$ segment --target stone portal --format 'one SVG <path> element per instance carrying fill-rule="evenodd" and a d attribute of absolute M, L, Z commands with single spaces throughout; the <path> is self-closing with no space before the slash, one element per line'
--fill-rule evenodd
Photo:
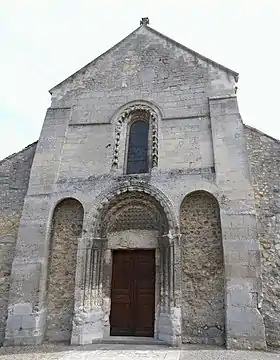
<path fill-rule="evenodd" d="M 150 336 L 173 345 L 179 345 L 181 333 L 180 326 L 181 320 L 179 307 L 175 310 L 175 303 L 179 306 L 180 296 L 176 288 L 177 281 L 175 271 L 175 263 L 179 264 L 179 257 L 174 240 L 176 236 L 172 234 L 171 219 L 167 217 L 166 211 L 159 201 L 149 194 L 143 191 L 129 191 L 119 191 L 115 197 L 111 196 L 111 200 L 105 203 L 99 213 L 95 226 L 83 237 L 82 246 L 79 250 L 76 289 L 75 317 L 73 322 L 72 343 L 84 344 L 114 335 Z"/>

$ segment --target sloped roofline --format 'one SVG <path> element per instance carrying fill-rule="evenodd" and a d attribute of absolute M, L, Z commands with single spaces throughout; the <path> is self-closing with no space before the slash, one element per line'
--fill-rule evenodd
<path fill-rule="evenodd" d="M 136 29 L 124 38 L 119 42 L 90 62 L 62 81 L 49 90 L 49 93 L 52 94 L 53 90 L 54 90 L 61 85 L 67 81 L 71 79 L 80 72 L 84 70 L 89 66 L 93 64 L 99 60 L 101 58 L 117 47 L 121 44 L 129 37 L 139 30 L 142 27 L 146 27 L 149 31 L 158 36 L 180 48 L 184 50 L 189 52 L 200 59 L 212 64 L 212 65 L 216 66 L 225 71 L 231 73 L 235 78 L 236 83 L 238 80 L 239 73 L 218 63 L 203 55 L 189 48 L 161 33 L 147 25 L 142 25 Z"/>
<path fill-rule="evenodd" d="M 239 73 L 205 56 L 191 49 L 172 39 L 167 36 L 148 26 L 146 26 L 151 32 L 161 37 L 167 41 L 172 43 L 183 50 L 187 51 L 203 60 L 216 66 L 227 72 L 231 73 L 235 78 L 236 76 L 236 83 L 238 80 Z"/>
<path fill-rule="evenodd" d="M 0 165 L 6 161 L 9 160 L 19 154 L 36 145 L 37 145 L 38 141 L 38 140 L 28 145 L 24 148 L 20 150 L 17 152 L 11 154 L 4 158 L 0 160 Z"/>
<path fill-rule="evenodd" d="M 272 140 L 277 142 L 280 143 L 280 140 L 267 134 L 260 130 L 251 126 L 244 124 L 244 126 L 252 131 L 257 133 L 262 136 L 265 136 L 271 139 Z"/>

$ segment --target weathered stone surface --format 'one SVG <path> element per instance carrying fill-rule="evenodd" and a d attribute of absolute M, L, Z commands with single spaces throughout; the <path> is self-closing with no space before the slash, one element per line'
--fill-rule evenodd
<path fill-rule="evenodd" d="M 0 161 L 0 345 L 3 343 L 5 331 L 10 282 L 10 276 L 17 234 L 24 200 L 28 188 L 29 176 L 31 167 L 37 143 L 34 143 L 16 154 L 12 155 L 4 160 Z"/>
<path fill-rule="evenodd" d="M 280 142 L 256 130 L 245 126 L 248 152 L 251 168 L 257 215 L 257 228 L 258 236 L 261 248 L 261 255 L 263 286 L 263 298 L 262 311 L 264 318 L 268 345 L 273 346 L 280 346 L 280 245 Z"/>
<path fill-rule="evenodd" d="M 186 197 L 182 204 L 180 214 L 180 219 L 182 239 L 182 306 L 183 328 L 182 341 L 186 343 L 223 344 L 224 340 L 225 309 L 224 308 L 224 270 L 221 228 L 218 203 L 211 195 L 204 192 L 196 192 Z"/>
<path fill-rule="evenodd" d="M 128 230 L 110 233 L 108 235 L 108 249 L 123 249 L 144 248 L 157 248 L 158 244 L 158 240 L 157 238 L 158 232 L 153 230 L 137 230 Z"/>
<path fill-rule="evenodd" d="M 75 272 L 76 268 L 77 248 L 78 238 L 81 234 L 83 221 L 83 210 L 82 206 L 77 200 L 71 199 L 66 199 L 59 203 L 56 208 L 53 215 L 53 223 L 49 262 L 48 298 L 47 303 L 47 319 L 45 341 L 53 342 L 54 341 L 70 341 L 72 326 L 72 319 L 74 307 Z"/>
<path fill-rule="evenodd" d="M 167 228 L 167 220 L 163 210 L 158 202 L 153 198 L 144 193 L 135 192 L 131 191 L 131 192 L 123 194 L 114 201 L 109 203 L 109 209 L 105 206 L 103 218 L 101 226 L 101 235 L 108 233 L 136 229 L 151 230 L 158 231 L 161 235 Z"/>

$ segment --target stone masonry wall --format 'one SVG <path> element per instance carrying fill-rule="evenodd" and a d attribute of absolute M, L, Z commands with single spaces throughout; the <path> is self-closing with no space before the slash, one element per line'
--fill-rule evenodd
<path fill-rule="evenodd" d="M 66 80 L 51 90 L 52 98 L 52 107 L 73 106 L 70 124 L 110 123 L 112 115 L 119 107 L 131 101 L 148 99 L 158 105 L 163 110 L 163 117 L 168 118 L 204 115 L 208 113 L 208 96 L 226 95 L 234 93 L 234 80 L 232 74 L 187 50 L 173 41 L 168 40 L 151 29 L 146 27 L 142 27 L 131 33 L 128 37 Z"/>
<path fill-rule="evenodd" d="M 180 217 L 182 240 L 181 238 L 182 250 L 182 315 L 183 319 L 182 338 L 183 343 L 224 344 L 224 325 L 225 321 L 224 316 L 224 271 L 222 242 L 219 207 L 215 199 L 211 196 L 204 192 L 194 192 L 185 198 L 181 207 Z"/>
<path fill-rule="evenodd" d="M 47 307 L 47 323 L 45 337 L 45 341 L 49 342 L 70 341 L 72 326 L 72 319 L 74 307 L 75 274 L 76 266 L 78 238 L 81 234 L 83 222 L 83 207 L 76 199 L 66 199 L 58 204 L 54 212 L 52 233 L 50 249 L 49 264 L 48 296 Z"/>
<path fill-rule="evenodd" d="M 183 48 L 159 35 L 147 27 L 141 27 L 120 43 L 52 90 L 52 108 L 68 107 L 71 111 L 65 123 L 69 121 L 66 136 L 60 156 L 60 164 L 58 178 L 61 182 L 67 180 L 69 176 L 73 178 L 85 179 L 94 174 L 96 176 L 110 173 L 114 151 L 114 146 L 117 115 L 121 108 L 130 102 L 145 101 L 154 104 L 161 110 L 163 120 L 159 127 L 159 165 L 160 169 L 181 168 L 201 168 L 213 166 L 213 155 L 208 100 L 209 96 L 234 95 L 234 77 L 231 73 Z M 46 141 L 44 157 L 52 156 L 47 137 L 54 132 L 50 118 L 45 119 L 41 141 Z"/>
<path fill-rule="evenodd" d="M 257 215 L 257 229 L 261 252 L 263 287 L 264 298 L 263 299 L 262 311 L 264 318 L 266 330 L 266 339 L 269 346 L 280 346 L 280 142 L 256 130 L 249 127 L 245 127 L 248 153 L 251 168 Z"/>
<path fill-rule="evenodd" d="M 10 282 L 10 275 L 17 235 L 24 199 L 28 186 L 30 171 L 37 143 L 33 143 L 18 153 L 12 155 L 0 162 L 0 346 L 4 342 L 5 329 L 7 314 L 7 310 Z"/>

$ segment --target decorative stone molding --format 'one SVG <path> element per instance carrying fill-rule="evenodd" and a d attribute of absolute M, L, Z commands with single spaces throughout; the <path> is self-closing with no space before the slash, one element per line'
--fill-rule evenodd
<path fill-rule="evenodd" d="M 90 211 L 85 221 L 85 229 L 88 229 L 90 234 L 97 238 L 101 237 L 100 230 L 101 223 L 101 219 L 103 212 L 110 202 L 116 200 L 122 194 L 135 191 L 136 192 L 146 193 L 152 197 L 160 204 L 164 211 L 168 222 L 169 233 L 174 234 L 179 233 L 179 224 L 177 215 L 170 200 L 160 190 L 153 186 L 142 181 L 131 179 L 130 180 L 126 180 L 121 184 L 107 191 L 100 194 L 96 200 L 96 204 Z"/>
<path fill-rule="evenodd" d="M 135 111 L 144 111 L 148 113 L 150 118 L 150 124 L 152 128 L 152 136 L 151 163 L 151 167 L 157 167 L 158 163 L 158 126 L 159 116 L 157 112 L 149 106 L 145 104 L 141 103 L 134 103 L 136 104 L 131 104 L 124 108 L 118 116 L 117 118 L 117 122 L 115 130 L 115 144 L 113 156 L 112 168 L 117 170 L 119 163 L 119 151 L 120 147 L 121 131 L 125 120 L 129 118 L 130 114 Z"/>
<path fill-rule="evenodd" d="M 156 231 L 160 234 L 164 234 L 168 233 L 168 221 L 162 206 L 150 196 L 143 192 L 127 192 L 119 196 L 109 204 L 105 208 L 103 212 L 103 218 L 100 232 L 102 237 L 107 235 L 109 233 L 119 232 L 132 229 L 144 230 L 152 230 Z"/>

